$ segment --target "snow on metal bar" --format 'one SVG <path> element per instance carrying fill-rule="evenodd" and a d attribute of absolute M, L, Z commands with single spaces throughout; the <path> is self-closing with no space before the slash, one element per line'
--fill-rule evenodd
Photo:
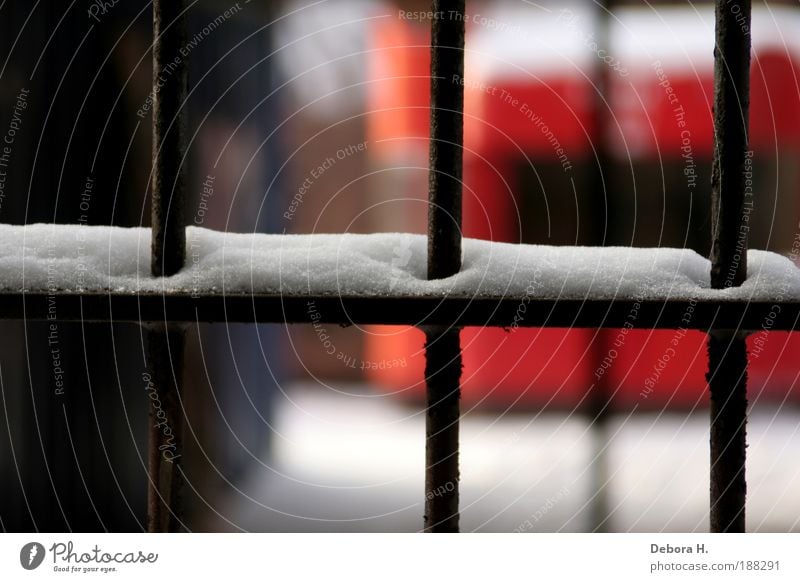
<path fill-rule="evenodd" d="M 800 300 L 800 270 L 787 258 L 770 252 L 749 250 L 748 278 L 741 287 L 722 290 L 709 289 L 710 262 L 689 249 L 641 248 L 560 247 L 504 244 L 465 238 L 462 272 L 446 279 L 426 281 L 426 236 L 405 234 L 353 234 L 275 235 L 226 233 L 191 227 L 187 229 L 187 261 L 185 269 L 173 277 L 153 278 L 150 274 L 150 229 L 39 224 L 23 226 L 0 225 L 0 292 L 9 293 L 153 293 L 293 295 L 388 297 L 464 297 L 603 300 L 727 300 L 773 302 Z"/>

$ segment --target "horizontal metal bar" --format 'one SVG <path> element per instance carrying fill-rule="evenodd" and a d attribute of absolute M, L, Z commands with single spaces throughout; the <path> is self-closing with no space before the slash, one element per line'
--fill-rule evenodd
<path fill-rule="evenodd" d="M 636 301 L 632 300 L 566 300 L 508 297 L 474 298 L 431 296 L 394 296 L 232 295 L 206 294 L 193 297 L 190 293 L 172 294 L 133 294 L 120 292 L 101 294 L 0 293 L 0 319 L 144 322 L 153 321 L 194 322 L 290 323 L 307 324 L 315 321 L 333 324 L 400 324 L 422 326 L 438 325 L 511 327 L 604 328 L 632 327 L 644 329 L 720 329 L 750 331 L 763 329 L 795 330 L 800 318 L 800 302 L 763 302 L 698 300 L 694 302 L 682 299 Z"/>

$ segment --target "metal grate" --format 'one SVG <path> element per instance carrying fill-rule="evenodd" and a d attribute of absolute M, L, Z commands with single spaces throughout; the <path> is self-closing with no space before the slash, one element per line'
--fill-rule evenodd
<path fill-rule="evenodd" d="M 306 303 L 313 299 L 326 322 L 343 324 L 360 323 L 409 324 L 425 319 L 428 403 L 426 429 L 426 491 L 445 491 L 444 495 L 426 496 L 425 531 L 458 532 L 459 450 L 458 437 L 461 360 L 459 330 L 466 326 L 523 326 L 615 328 L 627 323 L 633 300 L 561 300 L 529 298 L 528 314 L 522 322 L 515 317 L 520 298 L 390 297 L 339 297 L 303 295 L 222 296 L 207 289 L 199 292 L 147 293 L 59 294 L 59 320 L 146 322 L 150 378 L 174 432 L 177 454 L 183 447 L 180 429 L 182 416 L 180 364 L 184 348 L 185 322 L 214 321 L 307 323 Z M 709 382 L 711 397 L 711 531 L 742 532 L 745 528 L 746 330 L 758 329 L 774 305 L 740 300 L 700 300 L 692 303 L 693 315 L 688 325 L 683 316 L 690 305 L 688 300 L 641 301 L 634 327 L 650 329 L 688 327 L 709 332 Z M 750 0 L 716 0 L 713 196 L 714 219 L 711 281 L 714 289 L 741 285 L 745 277 L 747 238 L 743 233 L 745 156 L 748 144 L 750 38 Z M 463 140 L 463 85 L 451 80 L 464 77 L 465 0 L 433 0 L 433 12 L 447 12 L 448 18 L 432 19 L 430 169 L 428 239 L 428 279 L 448 277 L 461 269 L 461 183 Z M 186 244 L 183 212 L 185 196 L 185 110 L 187 58 L 176 58 L 186 36 L 186 0 L 154 0 L 154 80 L 168 63 L 172 71 L 155 95 L 153 122 L 152 276 L 176 274 L 184 265 Z M 148 524 L 149 531 L 182 531 L 180 495 L 184 478 L 180 462 L 166 462 L 159 451 L 164 435 L 160 430 L 150 429 Z M 0 318 L 48 319 L 48 294 L 20 292 L 0 295 Z M 794 330 L 800 317 L 799 302 L 783 302 L 772 330 Z"/>

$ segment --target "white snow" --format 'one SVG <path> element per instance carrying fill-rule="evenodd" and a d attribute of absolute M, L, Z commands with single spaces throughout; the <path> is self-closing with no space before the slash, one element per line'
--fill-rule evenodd
<path fill-rule="evenodd" d="M 753 250 L 749 251 L 749 278 L 742 287 L 720 291 L 709 289 L 709 261 L 689 249 L 588 247 L 560 247 L 506 244 L 465 239 L 462 271 L 454 277 L 438 281 L 425 281 L 426 237 L 420 234 L 335 234 L 289 235 L 236 234 L 191 227 L 187 229 L 187 268 L 169 279 L 149 276 L 150 230 L 146 228 L 122 228 L 40 224 L 23 226 L 0 225 L 0 290 L 7 292 L 89 291 L 134 293 L 172 291 L 236 294 L 302 294 L 376 296 L 403 294 L 422 296 L 465 296 L 582 299 L 636 298 L 645 299 L 684 299 L 699 298 L 773 300 L 800 300 L 800 271 L 789 259 L 773 253 Z"/>

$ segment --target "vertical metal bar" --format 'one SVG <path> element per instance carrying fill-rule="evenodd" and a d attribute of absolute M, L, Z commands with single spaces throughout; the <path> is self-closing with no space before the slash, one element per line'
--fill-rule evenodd
<path fill-rule="evenodd" d="M 425 532 L 459 532 L 459 452 L 460 380 L 462 365 L 459 330 L 426 330 L 426 364 L 427 400 L 426 423 L 426 475 L 425 479 L 426 497 Z"/>
<path fill-rule="evenodd" d="M 146 387 L 149 398 L 149 453 L 148 466 L 150 481 L 148 493 L 148 532 L 173 532 L 185 529 L 182 517 L 183 471 L 183 420 L 181 396 L 185 331 L 181 327 L 168 324 L 152 324 L 146 328 L 149 376 Z"/>
<path fill-rule="evenodd" d="M 715 85 L 714 110 L 714 150 L 712 174 L 712 215 L 711 286 L 716 289 L 738 286 L 746 279 L 748 238 L 749 231 L 747 215 L 753 208 L 745 193 L 745 175 L 748 152 L 750 74 L 750 28 L 751 0 L 716 0 Z M 714 330 L 708 335 L 709 369 L 708 378 L 711 400 L 710 457 L 710 528 L 712 532 L 745 532 L 746 481 L 745 477 L 747 356 L 744 335 L 734 331 Z"/>
<path fill-rule="evenodd" d="M 428 232 L 428 279 L 447 278 L 457 273 L 461 266 L 462 182 L 465 14 L 465 0 L 434 0 L 432 9 L 439 16 L 432 20 L 431 65 L 431 113 Z M 459 528 L 459 437 L 461 356 L 459 329 L 426 329 L 426 366 L 427 400 L 426 425 L 425 532 L 457 532 Z"/>
<path fill-rule="evenodd" d="M 750 0 L 716 0 L 716 43 L 715 47 L 714 146 L 712 177 L 712 210 L 711 287 L 717 289 L 741 285 L 746 278 L 747 262 L 748 228 L 744 218 L 746 210 L 753 202 L 745 199 L 745 174 L 748 148 L 750 76 L 750 53 L 751 45 L 749 32 L 751 5 Z"/>
<path fill-rule="evenodd" d="M 745 477 L 747 400 L 746 396 L 747 356 L 744 338 L 733 332 L 711 332 L 708 345 L 709 357 L 710 414 L 711 420 L 710 443 L 711 464 L 710 471 L 710 531 L 715 532 L 726 532 L 743 533 L 745 529 L 746 482 Z"/>
<path fill-rule="evenodd" d="M 431 63 L 431 99 L 428 240 L 428 279 L 436 279 L 448 277 L 458 272 L 461 266 L 462 160 L 463 149 L 464 57 L 465 25 L 464 18 L 465 0 L 433 0 L 433 12 L 442 16 L 432 20 Z"/>
<path fill-rule="evenodd" d="M 591 244 L 601 246 L 607 243 L 609 189 L 612 166 L 612 161 L 609 144 L 609 130 L 613 112 L 609 111 L 610 105 L 610 66 L 598 57 L 594 62 L 593 80 L 595 87 L 592 111 L 592 121 L 595 139 L 596 170 L 591 189 L 591 207 L 596 213 L 594 222 L 588 225 L 592 239 Z M 593 454 L 590 469 L 594 492 L 590 508 L 590 531 L 601 533 L 609 530 L 609 506 L 607 481 L 609 473 L 608 466 L 607 444 L 609 436 L 608 423 L 611 409 L 610 404 L 612 393 L 608 374 L 603 374 L 595 382 L 587 398 L 588 417 L 591 423 L 590 434 L 593 444 Z M 611 0 L 595 0 L 594 10 L 597 15 L 595 42 L 610 55 L 610 12 L 612 5 Z M 603 359 L 607 357 L 611 346 L 612 330 L 598 329 L 592 346 L 592 354 L 595 365 L 599 366 Z"/>
<path fill-rule="evenodd" d="M 187 61 L 179 52 L 186 44 L 186 33 L 185 0 L 155 0 L 153 4 L 154 16 L 153 83 L 154 100 L 153 109 L 153 170 L 151 215 L 152 239 L 151 270 L 154 276 L 169 276 L 178 272 L 183 266 L 185 258 L 185 229 L 184 210 L 186 134 L 185 113 L 185 103 L 187 92 Z"/>
<path fill-rule="evenodd" d="M 186 132 L 187 61 L 179 52 L 186 45 L 186 0 L 155 0 L 153 6 L 154 39 L 153 54 L 153 169 L 151 223 L 152 227 L 151 272 L 156 277 L 173 275 L 183 267 L 185 259 L 185 224 L 184 220 Z M 183 437 L 183 415 L 181 402 L 184 344 L 184 327 L 164 322 L 146 326 L 147 332 L 150 408 L 149 453 L 148 530 L 152 532 L 178 531 L 184 528 L 181 516 Z"/>

